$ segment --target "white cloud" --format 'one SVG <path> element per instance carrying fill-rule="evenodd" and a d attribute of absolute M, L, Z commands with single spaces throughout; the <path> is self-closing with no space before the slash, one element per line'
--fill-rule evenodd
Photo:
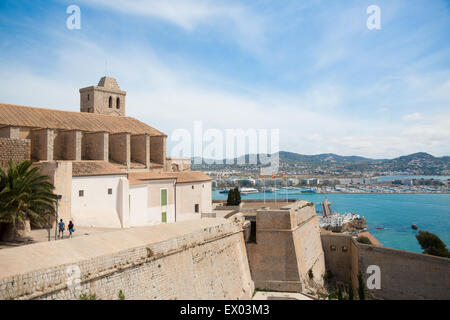
<path fill-rule="evenodd" d="M 229 1 L 193 0 L 154 0 L 150 1 L 144 0 L 81 0 L 87 6 L 94 6 L 106 8 L 125 14 L 141 16 L 161 19 L 177 26 L 188 32 L 192 32 L 204 27 L 218 29 L 227 34 L 245 48 L 254 51 L 259 51 L 264 42 L 265 25 L 264 18 L 240 3 L 236 3 Z"/>
<path fill-rule="evenodd" d="M 408 121 L 416 121 L 422 119 L 422 115 L 418 112 L 414 112 L 414 113 L 406 115 L 403 118 L 403 120 Z"/>
<path fill-rule="evenodd" d="M 378 158 L 391 157 L 421 151 L 429 152 L 435 155 L 450 154 L 450 114 L 436 113 L 433 118 L 422 116 L 421 122 L 408 122 L 388 121 L 380 123 L 376 118 L 354 116 L 346 117 L 340 107 L 346 103 L 345 88 L 322 83 L 313 83 L 305 90 L 294 93 L 278 92 L 270 88 L 256 88 L 249 84 L 242 84 L 237 80 L 224 79 L 192 64 L 188 68 L 175 63 L 164 62 L 148 48 L 137 47 L 115 48 L 102 47 L 90 42 L 74 42 L 70 40 L 54 51 L 58 58 L 54 61 L 54 69 L 47 69 L 45 73 L 40 73 L 24 64 L 19 66 L 0 60 L 0 69 L 9 76 L 0 78 L 0 95 L 2 102 L 79 111 L 79 88 L 95 84 L 103 74 L 104 57 L 108 56 L 108 64 L 114 67 L 114 75 L 122 89 L 127 91 L 127 114 L 161 130 L 169 135 L 178 128 L 192 129 L 194 121 L 203 120 L 205 129 L 212 128 L 223 130 L 230 128 L 280 129 L 280 149 L 307 154 L 330 152 L 346 155 L 359 155 Z M 233 82 L 247 90 L 237 91 L 232 86 L 222 85 Z"/>
<path fill-rule="evenodd" d="M 312 134 L 310 134 L 306 135 L 306 139 L 309 141 L 314 142 L 320 142 L 324 140 L 322 136 L 320 134 L 314 133 Z"/>

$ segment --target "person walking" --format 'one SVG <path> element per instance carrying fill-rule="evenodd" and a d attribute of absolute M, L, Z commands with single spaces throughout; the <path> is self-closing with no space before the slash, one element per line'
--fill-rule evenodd
<path fill-rule="evenodd" d="M 64 235 L 65 225 L 62 218 L 61 220 L 60 218 L 60 222 L 58 224 L 58 229 L 59 229 L 58 233 L 58 237 L 64 238 L 63 237 Z"/>
<path fill-rule="evenodd" d="M 75 230 L 74 229 L 74 223 L 73 225 L 72 221 L 70 221 L 68 226 L 69 234 L 70 234 L 69 237 L 72 238 L 72 234 Z"/>

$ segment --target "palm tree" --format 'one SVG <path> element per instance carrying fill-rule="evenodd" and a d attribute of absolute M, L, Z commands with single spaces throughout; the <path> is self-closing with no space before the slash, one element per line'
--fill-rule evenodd
<path fill-rule="evenodd" d="M 43 224 L 50 215 L 54 215 L 55 211 L 54 206 L 57 197 L 53 192 L 54 186 L 48 181 L 49 177 L 41 174 L 38 167 L 31 168 L 32 162 L 27 160 L 16 165 L 13 160 L 9 160 L 9 167 L 7 171 L 0 167 L 0 222 L 6 223 L 12 233 L 12 238 L 15 239 L 17 235 L 17 227 L 24 225 L 27 220 L 38 226 L 42 226 Z"/>

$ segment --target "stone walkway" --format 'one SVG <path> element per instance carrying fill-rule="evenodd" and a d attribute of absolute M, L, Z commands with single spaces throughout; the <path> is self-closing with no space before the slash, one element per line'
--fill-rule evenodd
<path fill-rule="evenodd" d="M 265 292 L 259 291 L 253 296 L 252 300 L 313 300 L 313 299 L 307 296 L 300 293 L 277 292 Z"/>
<path fill-rule="evenodd" d="M 27 241 L 16 243 L 0 242 L 0 249 L 11 248 L 38 242 L 45 242 L 49 241 L 48 238 L 49 233 L 47 229 L 38 229 L 36 230 L 32 230 L 30 234 L 31 241 Z M 76 227 L 74 232 L 72 236 L 73 238 L 78 237 L 101 233 L 106 232 L 116 231 L 122 229 L 114 228 L 105 228 L 83 227 Z M 50 241 L 55 241 L 55 230 L 54 228 L 50 230 Z M 66 230 L 64 233 L 64 238 L 58 238 L 58 240 L 64 240 L 69 239 L 69 232 Z"/>

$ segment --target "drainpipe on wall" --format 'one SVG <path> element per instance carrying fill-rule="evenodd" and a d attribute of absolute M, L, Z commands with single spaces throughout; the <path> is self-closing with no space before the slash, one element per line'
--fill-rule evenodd
<path fill-rule="evenodd" d="M 177 208 L 176 201 L 177 203 L 176 196 L 176 181 L 175 179 L 174 186 L 174 201 L 175 217 L 175 223 L 177 220 Z"/>

